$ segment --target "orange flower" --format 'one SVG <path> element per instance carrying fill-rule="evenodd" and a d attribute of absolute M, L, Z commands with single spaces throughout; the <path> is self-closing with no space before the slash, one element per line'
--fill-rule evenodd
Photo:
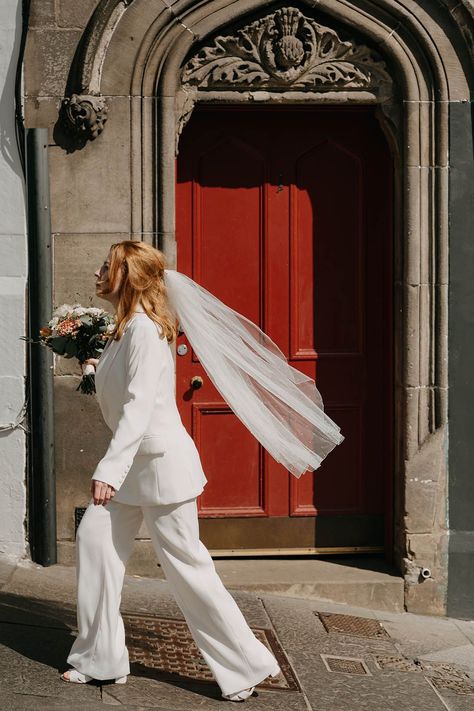
<path fill-rule="evenodd" d="M 42 329 L 41 327 L 39 332 L 41 337 L 46 337 L 52 334 L 52 329 L 48 327 L 43 327 Z"/>
<path fill-rule="evenodd" d="M 79 328 L 79 324 L 77 320 L 68 318 L 58 324 L 57 328 L 57 332 L 59 336 L 66 336 L 74 334 Z"/>

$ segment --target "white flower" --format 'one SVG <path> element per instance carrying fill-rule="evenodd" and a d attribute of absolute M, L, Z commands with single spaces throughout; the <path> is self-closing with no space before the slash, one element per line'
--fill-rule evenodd
<path fill-rule="evenodd" d="M 85 314 L 87 311 L 88 310 L 83 307 L 79 306 L 77 306 L 73 308 L 72 312 L 72 316 L 75 317 L 80 317 L 80 316 Z"/>
<path fill-rule="evenodd" d="M 63 304 L 56 308 L 53 312 L 53 317 L 63 318 L 68 316 L 68 315 L 72 310 L 73 307 L 69 304 Z"/>
<path fill-rule="evenodd" d="M 108 325 L 106 329 L 106 333 L 111 334 L 109 333 L 113 333 L 115 330 L 115 325 L 116 324 L 112 323 Z"/>
<path fill-rule="evenodd" d="M 49 324 L 50 328 L 54 330 L 57 326 L 59 322 L 59 318 L 57 317 L 55 317 L 50 320 L 48 326 Z"/>

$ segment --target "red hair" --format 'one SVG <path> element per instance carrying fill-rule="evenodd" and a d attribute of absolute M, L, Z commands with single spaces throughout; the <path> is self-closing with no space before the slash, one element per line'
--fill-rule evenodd
<path fill-rule="evenodd" d="M 161 325 L 165 336 L 169 342 L 173 342 L 177 334 L 177 323 L 168 303 L 164 275 L 166 260 L 164 253 L 146 242 L 131 240 L 127 240 L 110 245 L 110 260 L 108 272 L 109 286 L 107 293 L 115 291 L 116 285 L 120 282 L 116 312 L 117 325 L 112 337 L 116 340 L 120 340 L 126 324 L 136 310 L 140 303 L 147 314 L 152 320 Z"/>

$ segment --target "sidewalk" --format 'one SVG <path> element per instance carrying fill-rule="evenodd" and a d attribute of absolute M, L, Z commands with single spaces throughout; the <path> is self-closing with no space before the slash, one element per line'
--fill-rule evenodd
<path fill-rule="evenodd" d="M 274 650 L 284 674 L 261 683 L 244 708 L 256 711 L 398 711 L 474 710 L 474 622 L 358 608 L 322 600 L 285 597 L 274 593 L 236 590 L 226 583 L 255 633 Z M 65 660 L 75 632 L 75 569 L 56 565 L 45 569 L 25 561 L 15 565 L 0 561 L 0 710 L 5 711 L 56 709 L 87 711 L 112 706 L 136 710 L 188 711 L 232 708 L 236 705 L 224 700 L 187 631 L 187 627 L 165 580 L 126 576 L 122 607 L 133 671 L 126 684 L 68 685 L 59 679 L 58 671 L 66 668 Z"/>

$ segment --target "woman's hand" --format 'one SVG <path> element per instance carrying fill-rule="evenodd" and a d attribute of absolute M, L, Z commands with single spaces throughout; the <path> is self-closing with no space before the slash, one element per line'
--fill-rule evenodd
<path fill-rule="evenodd" d="M 81 363 L 81 365 L 82 370 L 84 370 L 84 367 L 86 364 L 93 365 L 95 369 L 96 368 L 99 361 L 98 359 L 94 358 L 90 358 Z"/>
<path fill-rule="evenodd" d="M 95 505 L 105 505 L 112 499 L 116 492 L 115 488 L 105 482 L 100 481 L 92 479 L 91 484 L 91 492 Z"/>

